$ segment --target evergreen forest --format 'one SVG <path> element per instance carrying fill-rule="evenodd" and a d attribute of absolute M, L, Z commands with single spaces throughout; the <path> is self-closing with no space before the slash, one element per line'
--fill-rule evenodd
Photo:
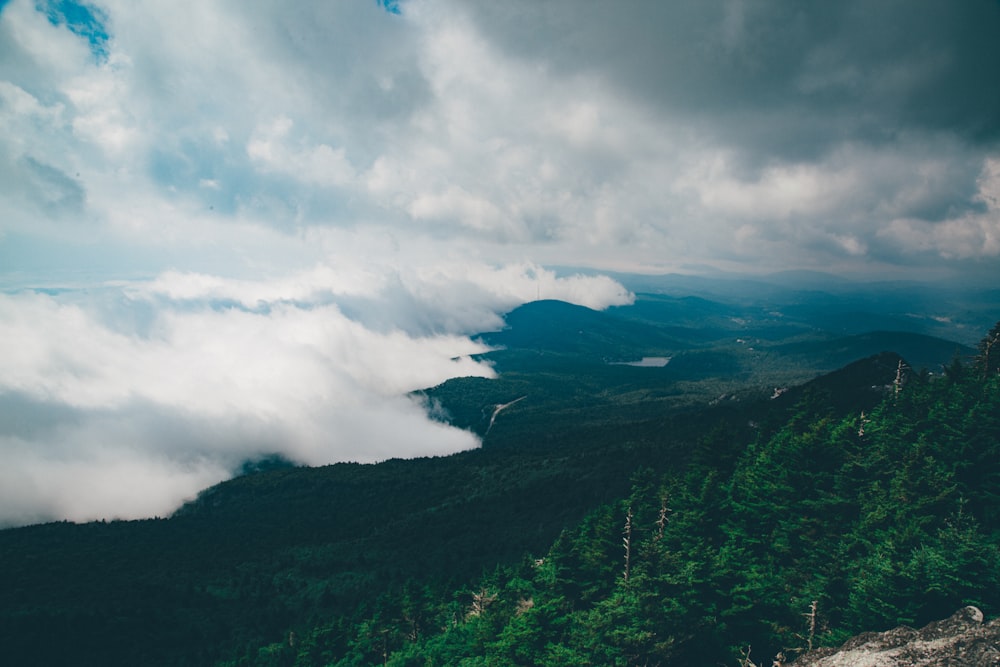
<path fill-rule="evenodd" d="M 347 637 L 342 657 L 324 653 L 339 624 L 328 623 L 269 647 L 274 665 L 646 665 L 751 664 L 746 660 L 789 661 L 806 649 L 839 643 L 859 632 L 905 624 L 919 626 L 972 603 L 992 616 L 1000 611 L 1000 361 L 989 354 L 1000 333 L 999 324 L 981 344 L 981 355 L 973 365 L 952 364 L 941 379 L 910 373 L 885 387 L 883 400 L 870 411 L 843 415 L 832 413 L 822 391 L 805 393 L 773 433 L 761 433 L 733 457 L 712 457 L 709 452 L 731 451 L 723 433 L 705 433 L 702 454 L 681 473 L 660 474 L 644 467 L 633 473 L 628 493 L 595 509 L 559 535 L 547 551 L 488 571 L 472 585 L 451 590 L 429 588 L 412 581 L 380 597 Z M 261 664 L 257 655 L 226 664 Z"/>
<path fill-rule="evenodd" d="M 881 351 L 776 391 L 754 368 L 782 368 L 789 339 L 757 340 L 759 359 L 743 356 L 739 378 L 719 375 L 710 363 L 644 368 L 617 363 L 638 356 L 734 358 L 743 348 L 699 347 L 683 333 L 636 320 L 622 327 L 589 312 L 571 311 L 496 333 L 498 380 L 456 379 L 419 395 L 453 423 L 480 433 L 484 447 L 446 457 L 299 468 L 279 459 L 248 465 L 244 474 L 206 491 L 169 518 L 77 524 L 62 522 L 0 530 L 0 636 L 7 665 L 420 666 L 445 665 L 745 665 L 789 662 L 808 648 L 836 644 L 859 632 L 926 623 L 973 603 L 991 617 L 1000 613 L 1000 342 L 1000 324 L 931 373 L 895 351 Z M 567 325 L 592 336 L 572 347 L 565 332 L 534 328 L 538 322 L 567 324 L 575 316 L 591 320 Z M 908 341 L 936 359 L 946 352 L 940 340 Z M 789 362 L 786 380 L 816 373 Z"/>

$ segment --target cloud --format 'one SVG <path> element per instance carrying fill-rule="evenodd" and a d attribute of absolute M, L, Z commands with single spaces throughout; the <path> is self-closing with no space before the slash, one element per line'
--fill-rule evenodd
<path fill-rule="evenodd" d="M 944 8 L 931 2 L 912 12 L 855 2 L 794 9 L 775 2 L 663 5 L 585 2 L 475 4 L 420 0 L 398 5 L 300 3 L 294 12 L 275 2 L 140 4 L 107 0 L 89 15 L 86 35 L 23 0 L 14 0 L 0 14 L 0 27 L 8 41 L 0 69 L 5 119 L 16 131 L 0 138 L 8 184 L 4 197 L 13 212 L 4 231 L 81 243 L 89 234 L 50 226 L 56 221 L 85 220 L 111 241 L 153 251 L 154 273 L 171 268 L 228 273 L 263 263 L 293 271 L 299 254 L 321 261 L 303 241 L 330 227 L 376 237 L 391 233 L 401 246 L 420 245 L 428 238 L 445 248 L 474 248 L 487 263 L 531 261 L 642 270 L 679 263 L 791 264 L 922 270 L 933 257 L 961 271 L 960 259 L 979 261 L 952 248 L 944 234 L 922 234 L 920 243 L 907 242 L 899 220 L 934 226 L 977 208 L 977 174 L 998 154 L 1000 94 L 974 73 L 999 56 L 991 32 L 1000 12 L 993 4 Z M 89 34 L 100 35 L 104 56 L 95 59 Z M 278 260 L 260 249 L 269 245 L 288 249 Z M 760 231 L 750 245 L 737 243 L 751 227 Z M 257 239 L 236 254 L 227 248 Z"/>
<path fill-rule="evenodd" d="M 983 62 L 1000 62 L 1000 51 L 990 34 L 1000 23 L 1000 9 L 993 3 L 950 9 L 931 2 L 904 10 L 892 4 L 848 3 L 789 8 L 781 2 L 646 5 L 639 3 L 557 2 L 540 7 L 535 3 L 476 4 L 465 12 L 488 46 L 527 69 L 542 72 L 557 83 L 586 82 L 604 94 L 588 103 L 579 101 L 563 114 L 566 135 L 589 133 L 600 117 L 623 120 L 622 110 L 653 121 L 625 144 L 628 166 L 641 168 L 611 174 L 605 191 L 620 194 L 628 182 L 648 207 L 639 214 L 651 228 L 645 237 L 659 247 L 716 259 L 729 258 L 747 267 L 781 258 L 800 258 L 804 265 L 848 264 L 852 256 L 857 270 L 888 265 L 924 269 L 933 256 L 939 261 L 975 255 L 955 253 L 945 234 L 923 235 L 924 243 L 914 244 L 892 232 L 906 216 L 936 229 L 937 223 L 976 208 L 976 174 L 998 155 L 1000 96 L 980 75 Z M 616 228 L 626 228 L 637 198 L 618 197 Z M 754 226 L 763 232 L 750 247 L 734 243 L 737 230 Z M 580 88 L 569 88 L 562 97 L 579 100 Z M 819 239 L 854 239 L 832 245 Z"/>
<path fill-rule="evenodd" d="M 73 507 L 71 518 L 148 515 L 152 503 L 164 515 L 199 488 L 223 478 L 243 460 L 278 451 L 301 463 L 322 464 L 342 460 L 374 461 L 390 457 L 441 454 L 477 446 L 474 436 L 428 421 L 422 407 L 404 394 L 458 375 L 492 376 L 492 370 L 468 358 L 484 347 L 458 336 L 412 337 L 400 331 L 373 332 L 345 318 L 334 305 L 307 307 L 276 304 L 265 312 L 205 305 L 172 308 L 161 303 L 143 332 L 115 330 L 84 307 L 34 292 L 0 297 L 0 340 L 19 353 L 3 357 L 0 398 L 30 403 L 36 408 L 19 433 L 0 433 L 9 475 L 26 475 L 41 499 L 59 488 L 60 509 Z M 132 475 L 116 481 L 126 489 L 94 494 L 118 469 L 151 481 L 152 500 Z M 0 522 L 17 521 L 30 503 L 25 498 L 2 506 L 19 514 L 0 516 Z M 53 413 L 72 416 L 53 429 L 38 428 Z M 45 514 L 46 506 L 35 508 L 37 516 Z M 132 494 L 134 503 L 117 502 Z"/>
<path fill-rule="evenodd" d="M 247 145 L 247 152 L 253 163 L 266 172 L 271 171 L 288 175 L 313 185 L 343 186 L 351 184 L 356 178 L 355 170 L 347 159 L 343 148 L 333 148 L 326 144 L 320 144 L 303 150 L 288 146 L 287 142 L 293 123 L 289 118 L 282 116 L 269 123 L 257 127 Z"/>
<path fill-rule="evenodd" d="M 963 259 L 972 258 L 994 258 L 1000 256 L 1000 159 L 988 159 L 977 181 L 978 191 L 973 200 L 982 206 L 974 210 L 938 221 L 915 218 L 896 218 L 882 233 L 897 243 L 914 251 L 937 252 L 945 256 Z"/>
<path fill-rule="evenodd" d="M 811 143 L 788 155 L 812 153 L 833 141 L 854 140 L 871 130 L 921 127 L 932 132 L 944 129 L 975 139 L 997 138 L 1000 95 L 983 83 L 981 64 L 996 61 L 997 47 L 991 35 L 1000 17 L 994 2 L 951 7 L 924 1 L 903 7 L 894 3 L 843 2 L 790 7 L 779 0 L 662 4 L 655 7 L 634 1 L 609 5 L 598 0 L 557 0 L 541 6 L 526 0 L 505 3 L 477 4 L 467 10 L 478 31 L 502 51 L 530 62 L 540 62 L 564 77 L 586 72 L 610 83 L 625 97 L 637 99 L 674 118 L 696 116 L 708 122 L 701 127 L 756 150 L 793 149 L 789 140 Z M 752 125 L 727 125 L 718 121 L 738 116 Z M 771 117 L 766 129 L 756 123 Z"/>
<path fill-rule="evenodd" d="M 169 272 L 149 281 L 48 294 L 32 290 L 0 295 L 0 343 L 18 353 L 0 358 L 0 451 L 6 460 L 0 525 L 55 518 L 81 519 L 166 515 L 198 490 L 229 476 L 243 461 L 275 453 L 309 465 L 445 454 L 478 446 L 476 436 L 430 419 L 427 407 L 408 394 L 458 376 L 493 377 L 492 368 L 471 358 L 488 349 L 467 334 L 501 325 L 497 314 L 540 293 L 601 307 L 630 300 L 632 296 L 607 277 L 559 276 L 533 265 L 499 268 L 469 264 L 392 276 L 344 272 L 321 266 L 274 281 L 233 280 L 210 275 Z M 371 321 L 346 316 L 339 301 Z"/>

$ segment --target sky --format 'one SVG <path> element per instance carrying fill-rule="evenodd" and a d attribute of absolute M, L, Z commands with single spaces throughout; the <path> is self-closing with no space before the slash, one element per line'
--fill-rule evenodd
<path fill-rule="evenodd" d="M 306 465 L 442 454 L 478 446 L 471 434 L 448 427 L 408 393 L 457 376 L 494 374 L 470 357 L 484 348 L 470 335 L 502 326 L 501 313 L 541 295 L 599 308 L 630 303 L 635 295 L 600 271 L 644 274 L 821 270 L 846 276 L 986 284 L 1000 276 L 1000 7 L 996 0 L 642 2 L 631 0 L 512 0 L 468 3 L 455 0 L 171 0 L 0 0 L 0 398 L 0 526 L 47 520 L 162 516 L 252 458 L 277 452 Z"/>

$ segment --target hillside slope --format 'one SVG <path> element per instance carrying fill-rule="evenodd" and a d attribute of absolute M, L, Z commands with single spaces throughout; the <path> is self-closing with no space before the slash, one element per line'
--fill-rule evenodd
<path fill-rule="evenodd" d="M 693 459 L 712 460 L 715 466 L 732 459 L 755 435 L 747 414 L 756 415 L 759 422 L 777 421 L 791 407 L 764 399 L 743 411 L 720 405 L 656 423 L 661 427 L 645 441 L 628 441 L 609 432 L 592 443 L 547 444 L 542 433 L 533 447 L 480 449 L 443 458 L 389 461 L 375 465 L 341 464 L 320 468 L 282 469 L 243 476 L 209 489 L 169 519 L 83 524 L 58 523 L 0 531 L 0 644 L 14 665 L 148 665 L 204 664 L 267 644 L 295 629 L 309 628 L 330 619 L 342 619 L 323 642 L 330 654 L 348 654 L 356 624 L 405 589 L 441 591 L 470 584 L 485 570 L 546 551 L 563 530 L 579 521 L 588 511 L 627 493 L 635 470 L 679 471 Z M 865 386 L 885 384 L 889 363 L 867 365 L 872 374 L 857 378 Z M 867 405 L 879 397 L 851 392 Z"/>
<path fill-rule="evenodd" d="M 412 616 L 415 608 L 430 605 L 457 623 L 482 572 L 515 565 L 554 549 L 582 525 L 618 526 L 621 517 L 607 511 L 631 493 L 638 470 L 649 479 L 684 479 L 685 470 L 698 470 L 696 480 L 724 479 L 740 466 L 749 446 L 767 441 L 792 421 L 855 419 L 881 402 L 894 382 L 901 358 L 891 352 L 877 355 L 773 397 L 776 379 L 815 378 L 814 368 L 766 369 L 777 357 L 732 337 L 700 341 L 675 329 L 658 333 L 654 306 L 632 325 L 622 321 L 623 311 L 603 314 L 549 301 L 515 311 L 493 341 L 506 347 L 486 355 L 502 370 L 499 379 L 459 378 L 424 393 L 454 424 L 488 434 L 481 449 L 440 458 L 271 470 L 243 476 L 209 489 L 169 519 L 75 525 L 60 523 L 0 531 L 0 641 L 5 661 L 20 665 L 203 665 L 231 659 L 240 664 L 276 664 L 308 654 L 307 664 L 329 664 L 355 655 L 355 665 L 383 661 L 390 641 L 403 643 L 441 627 L 437 615 Z M 673 353 L 664 367 L 640 367 L 609 363 L 624 358 Z M 611 573 L 619 566 L 601 561 L 600 552 L 580 542 L 584 561 Z M 726 325 L 722 314 L 718 325 L 746 331 L 747 319 Z M 290 631 L 312 643 L 296 649 Z M 699 301 L 688 305 L 711 312 L 717 306 Z M 920 387 L 928 378 L 907 374 Z M 969 466 L 988 473 L 983 460 Z M 619 550 L 615 526 L 611 550 Z M 717 526 L 719 515 L 704 520 Z"/>
<path fill-rule="evenodd" d="M 329 664 L 345 667 L 373 661 L 381 647 L 385 664 L 399 667 L 424 664 L 523 665 L 783 664 L 817 646 L 837 646 L 854 634 L 904 625 L 918 627 L 969 604 L 994 617 L 1000 609 L 1000 381 L 995 362 L 971 367 L 953 366 L 943 380 L 913 374 L 869 412 L 836 417 L 820 391 L 803 388 L 794 408 L 777 428 L 742 447 L 731 466 L 707 455 L 680 474 L 637 470 L 630 493 L 587 514 L 583 521 L 564 531 L 542 558 L 498 568 L 470 586 L 409 604 L 399 598 L 383 600 L 379 615 L 364 619 L 386 638 L 380 646 L 358 633 L 350 651 Z M 989 643 L 996 626 L 962 633 L 958 643 L 946 643 L 945 623 L 915 631 L 903 629 L 877 636 L 869 632 L 840 652 L 814 652 L 795 664 L 842 665 L 992 664 L 971 661 L 971 655 L 998 656 Z M 310 633 L 303 649 L 281 649 L 301 664 L 316 664 L 314 650 L 323 640 Z M 450 599 L 461 605 L 453 622 L 442 622 L 453 608 L 439 602 Z M 421 633 L 407 634 L 407 618 L 422 618 Z M 725 448 L 721 439 L 712 434 L 711 453 Z"/>

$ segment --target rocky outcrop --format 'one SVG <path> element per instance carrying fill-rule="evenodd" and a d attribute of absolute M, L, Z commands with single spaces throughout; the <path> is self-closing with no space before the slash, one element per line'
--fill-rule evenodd
<path fill-rule="evenodd" d="M 799 667 L 1000 667 L 1000 618 L 984 624 L 982 611 L 970 605 L 960 610 L 948 619 L 931 623 L 918 631 L 905 626 L 879 633 L 871 632 L 856 636 L 837 649 L 826 648 L 813 651 L 798 658 L 790 665 Z"/>

